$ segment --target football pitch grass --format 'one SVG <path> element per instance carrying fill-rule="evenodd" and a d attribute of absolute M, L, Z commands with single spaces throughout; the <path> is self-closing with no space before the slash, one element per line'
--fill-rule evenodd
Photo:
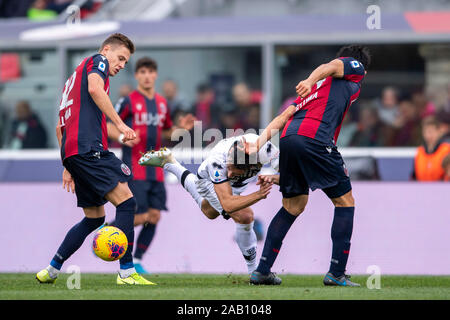
<path fill-rule="evenodd" d="M 343 299 L 358 300 L 405 300 L 450 299 L 450 276 L 381 276 L 381 289 L 368 289 L 366 283 L 369 275 L 357 276 L 352 276 L 352 280 L 362 284 L 361 288 L 325 287 L 322 283 L 323 276 L 315 275 L 279 275 L 284 282 L 279 286 L 254 286 L 248 284 L 248 276 L 244 275 L 166 274 L 150 274 L 146 278 L 158 284 L 154 286 L 123 286 L 116 285 L 116 274 L 81 274 L 80 283 L 80 289 L 68 289 L 67 284 L 70 274 L 61 274 L 55 284 L 39 284 L 35 278 L 35 274 L 25 273 L 2 273 L 0 277 L 0 300 L 66 300 L 132 300 L 136 299 L 167 300 L 308 300 L 339 300 Z"/>

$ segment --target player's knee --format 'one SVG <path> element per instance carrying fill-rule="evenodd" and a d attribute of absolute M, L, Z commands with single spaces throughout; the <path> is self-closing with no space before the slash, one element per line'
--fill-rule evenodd
<path fill-rule="evenodd" d="M 306 205 L 307 204 L 296 202 L 288 202 L 283 201 L 283 205 L 284 209 L 290 213 L 292 215 L 297 216 L 304 212 Z"/>
<path fill-rule="evenodd" d="M 220 215 L 216 212 L 214 212 L 210 210 L 205 210 L 207 211 L 203 211 L 203 212 L 207 218 L 213 220 L 215 219 Z"/>
<path fill-rule="evenodd" d="M 282 202 L 284 209 L 294 216 L 297 216 L 304 212 L 308 199 L 308 195 L 301 195 L 291 198 L 283 198 Z"/>
<path fill-rule="evenodd" d="M 218 217 L 219 215 L 219 213 L 209 205 L 209 203 L 203 200 L 201 210 L 207 218 L 212 220 Z"/>
<path fill-rule="evenodd" d="M 336 207 L 354 207 L 355 205 L 355 200 L 351 192 L 351 191 L 338 198 L 331 199 L 333 203 Z"/>
<path fill-rule="evenodd" d="M 292 215 L 297 216 L 304 212 L 305 206 L 301 207 L 295 206 L 289 206 L 283 205 L 284 209 L 290 213 Z"/>
<path fill-rule="evenodd" d="M 246 211 L 240 215 L 238 219 L 238 223 L 243 224 L 249 224 L 254 221 L 253 211 Z"/>

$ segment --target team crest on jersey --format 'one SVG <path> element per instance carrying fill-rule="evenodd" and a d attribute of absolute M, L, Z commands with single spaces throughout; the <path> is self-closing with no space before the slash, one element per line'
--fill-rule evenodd
<path fill-rule="evenodd" d="M 129 168 L 126 164 L 122 163 L 121 165 L 121 169 L 124 174 L 128 176 L 131 174 L 131 170 Z"/>
<path fill-rule="evenodd" d="M 138 103 L 136 106 L 137 110 L 140 111 L 142 110 L 142 104 Z"/>

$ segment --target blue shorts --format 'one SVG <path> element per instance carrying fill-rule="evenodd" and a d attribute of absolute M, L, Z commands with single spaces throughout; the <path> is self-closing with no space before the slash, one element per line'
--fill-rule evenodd
<path fill-rule="evenodd" d="M 327 145 L 311 138 L 299 135 L 290 135 L 280 139 L 280 158 L 279 162 L 280 180 L 280 190 L 285 198 L 290 198 L 302 194 L 309 195 L 309 190 L 322 189 L 330 199 L 339 197 L 347 193 L 352 189 L 349 177 L 343 160 L 341 154 L 337 151 L 337 147 L 333 145 Z"/>
<path fill-rule="evenodd" d="M 130 169 L 110 151 L 104 151 L 98 152 L 92 151 L 88 153 L 70 156 L 63 161 L 63 165 L 73 177 L 75 184 L 75 191 L 77 198 L 77 206 L 82 208 L 91 207 L 96 207 L 104 205 L 107 201 L 104 196 L 116 187 L 119 182 L 128 182 L 132 177 Z"/>
<path fill-rule="evenodd" d="M 137 214 L 146 213 L 150 208 L 160 210 L 167 210 L 166 205 L 166 190 L 163 182 L 156 181 L 134 180 L 129 181 L 129 186 L 134 195 L 137 202 Z"/>

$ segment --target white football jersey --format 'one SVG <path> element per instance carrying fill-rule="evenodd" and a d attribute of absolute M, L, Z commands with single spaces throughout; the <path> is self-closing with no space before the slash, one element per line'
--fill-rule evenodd
<path fill-rule="evenodd" d="M 257 175 L 261 171 L 256 169 L 250 169 L 240 176 L 234 177 L 230 180 L 227 175 L 227 155 L 234 142 L 241 140 L 242 136 L 237 136 L 231 138 L 225 139 L 219 142 L 210 152 L 207 158 L 202 163 L 198 169 L 198 176 L 203 179 L 207 179 L 216 184 L 229 181 L 233 188 L 240 188 L 255 180 Z M 278 171 L 279 153 L 279 149 L 269 141 L 259 150 L 258 155 L 258 162 L 264 165 L 270 163 L 270 164 L 274 170 Z M 255 134 L 245 134 L 244 136 L 247 142 L 256 142 L 259 136 Z"/>

